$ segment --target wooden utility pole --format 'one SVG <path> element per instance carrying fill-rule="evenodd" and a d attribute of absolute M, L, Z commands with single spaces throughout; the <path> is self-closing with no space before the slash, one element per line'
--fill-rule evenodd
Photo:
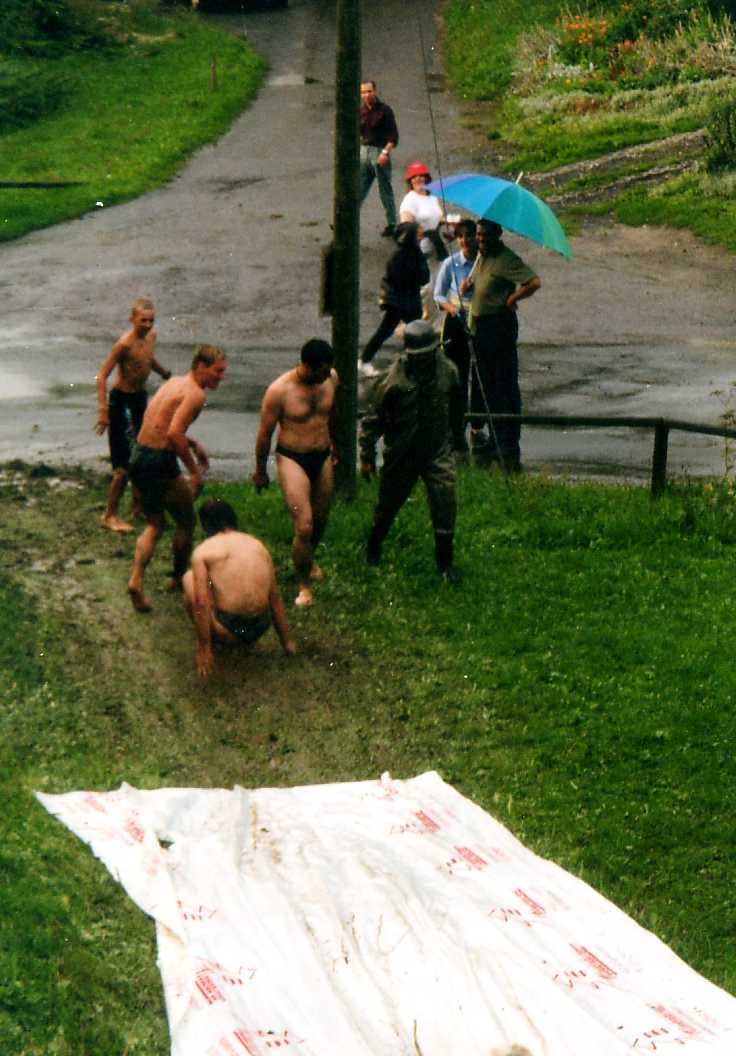
<path fill-rule="evenodd" d="M 332 272 L 332 339 L 340 385 L 334 429 L 341 460 L 336 467 L 336 486 L 343 497 L 353 498 L 356 486 L 357 357 L 359 333 L 359 166 L 360 139 L 359 126 L 361 43 L 361 0 L 337 0 L 336 98 L 334 194 L 334 252 Z"/>

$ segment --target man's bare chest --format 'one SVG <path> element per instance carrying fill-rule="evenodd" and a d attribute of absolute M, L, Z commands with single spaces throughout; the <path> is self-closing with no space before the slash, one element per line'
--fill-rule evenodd
<path fill-rule="evenodd" d="M 301 386 L 293 389 L 288 393 L 284 401 L 284 418 L 296 422 L 305 422 L 314 418 L 327 417 L 332 403 L 332 392 L 326 390 L 324 386 Z"/>

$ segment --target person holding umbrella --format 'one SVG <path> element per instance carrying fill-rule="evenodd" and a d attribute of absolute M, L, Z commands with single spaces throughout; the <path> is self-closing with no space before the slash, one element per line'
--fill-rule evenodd
<path fill-rule="evenodd" d="M 521 414 L 521 397 L 518 378 L 518 330 L 517 307 L 519 301 L 533 295 L 541 286 L 541 281 L 534 271 L 501 240 L 503 228 L 493 220 L 481 219 L 477 223 L 476 238 L 479 257 L 471 275 L 460 284 L 461 297 L 472 290 L 471 315 L 474 344 L 480 382 L 490 414 Z M 519 472 L 521 468 L 520 437 L 520 422 L 499 421 L 490 425 L 489 456 L 498 460 L 504 472 Z"/>

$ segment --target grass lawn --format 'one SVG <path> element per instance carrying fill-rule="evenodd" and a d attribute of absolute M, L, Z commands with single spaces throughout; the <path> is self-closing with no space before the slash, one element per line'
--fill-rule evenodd
<path fill-rule="evenodd" d="M 0 751 L 5 830 L 0 850 L 0 883 L 6 893 L 0 947 L 0 1052 L 163 1056 L 168 1047 L 150 923 L 132 906 L 90 852 L 35 802 L 32 791 L 167 785 L 252 787 L 373 778 L 386 769 L 403 778 L 432 768 L 510 827 L 527 845 L 589 881 L 716 983 L 736 992 L 733 819 L 736 803 L 734 775 L 733 552 L 736 524 L 733 489 L 729 484 L 675 488 L 654 504 L 644 488 L 562 485 L 538 478 L 513 481 L 470 468 L 461 474 L 458 555 L 467 577 L 459 591 L 436 580 L 426 504 L 419 491 L 401 512 L 378 570 L 365 566 L 362 551 L 376 485 L 362 485 L 356 502 L 335 509 L 320 560 L 327 574 L 312 611 L 290 613 L 300 654 L 286 661 L 271 634 L 253 653 L 221 651 L 213 678 L 202 684 L 193 671 L 193 637 L 176 598 L 163 591 L 170 541 L 165 537 L 147 577 L 156 608 L 150 618 L 133 615 L 124 592 L 134 541 L 104 533 L 97 527 L 105 483 L 81 474 L 62 487 L 20 473 L 0 486 L 0 524 L 5 560 L 0 587 L 0 650 L 7 675 L 0 689 Z M 295 592 L 289 561 L 289 524 L 277 488 L 256 497 L 250 486 L 208 485 L 208 493 L 226 496 L 272 549 L 287 602 Z"/>
<path fill-rule="evenodd" d="M 43 60 L 44 68 L 51 64 L 65 91 L 61 108 L 29 125 L 0 135 L 3 181 L 77 181 L 81 186 L 56 189 L 0 189 L 0 241 L 100 208 L 130 199 L 168 180 L 195 148 L 220 136 L 255 95 L 266 65 L 244 42 L 185 11 L 163 16 L 149 16 L 143 26 L 148 31 L 131 36 L 128 42 L 103 54 L 81 50 L 60 58 Z M 212 63 L 216 67 L 216 88 L 213 84 Z"/>
<path fill-rule="evenodd" d="M 602 46 L 578 57 L 574 66 L 565 57 L 560 25 L 590 24 L 591 41 L 606 13 L 613 20 L 636 5 L 601 4 L 597 15 L 586 19 L 577 8 L 554 0 L 534 0 L 530 7 L 504 0 L 448 0 L 445 10 L 444 56 L 451 84 L 462 99 L 498 101 L 487 113 L 487 138 L 499 141 L 503 158 L 498 169 L 514 177 L 519 171 L 538 172 L 686 131 L 710 127 L 713 107 L 736 98 L 736 80 L 733 75 L 736 40 L 733 24 L 701 15 L 663 41 L 647 40 L 643 22 L 640 36 L 602 52 Z M 647 186 L 631 189 L 619 200 L 606 206 L 622 222 L 636 225 L 653 223 L 688 228 L 707 241 L 736 251 L 736 206 L 734 202 L 734 167 L 711 175 L 703 168 L 680 179 L 670 179 L 654 190 Z M 638 67 L 629 69 L 621 65 L 637 53 Z M 608 80 L 608 62 L 619 63 L 617 74 Z M 600 212 L 596 205 L 576 207 L 577 212 Z M 599 64 L 593 74 L 588 68 L 588 58 Z M 723 66 L 720 61 L 726 54 L 732 58 Z"/>

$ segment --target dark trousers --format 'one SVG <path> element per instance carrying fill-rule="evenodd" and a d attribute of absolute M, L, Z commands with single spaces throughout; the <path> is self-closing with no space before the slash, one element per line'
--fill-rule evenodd
<path fill-rule="evenodd" d="M 370 362 L 385 342 L 392 334 L 401 321 L 407 323 L 421 317 L 421 303 L 418 296 L 415 304 L 409 305 L 402 308 L 389 306 L 385 307 L 383 318 L 375 332 L 367 343 L 360 358 L 364 362 Z"/>
<path fill-rule="evenodd" d="M 494 315 L 478 317 L 475 321 L 475 349 L 480 379 L 491 414 L 521 414 L 521 396 L 518 378 L 518 353 L 517 349 L 518 323 L 516 313 L 511 310 L 504 310 Z M 512 467 L 520 461 L 520 422 L 495 421 L 490 431 L 491 451 Z"/>
<path fill-rule="evenodd" d="M 458 369 L 463 398 L 463 414 L 467 413 L 469 407 L 472 413 L 484 414 L 486 409 L 482 397 L 475 371 L 471 369 L 470 337 L 467 332 L 464 320 L 458 316 L 445 315 L 441 335 L 443 352 Z M 481 422 L 475 422 L 476 427 L 480 426 Z M 467 396 L 470 385 L 470 397 Z"/>
<path fill-rule="evenodd" d="M 398 512 L 408 498 L 420 478 L 425 485 L 434 533 L 450 534 L 454 532 L 457 510 L 454 456 L 449 452 L 423 464 L 415 462 L 410 456 L 394 464 L 384 465 L 380 477 L 378 501 L 374 518 L 374 531 L 380 542 L 385 538 Z"/>

